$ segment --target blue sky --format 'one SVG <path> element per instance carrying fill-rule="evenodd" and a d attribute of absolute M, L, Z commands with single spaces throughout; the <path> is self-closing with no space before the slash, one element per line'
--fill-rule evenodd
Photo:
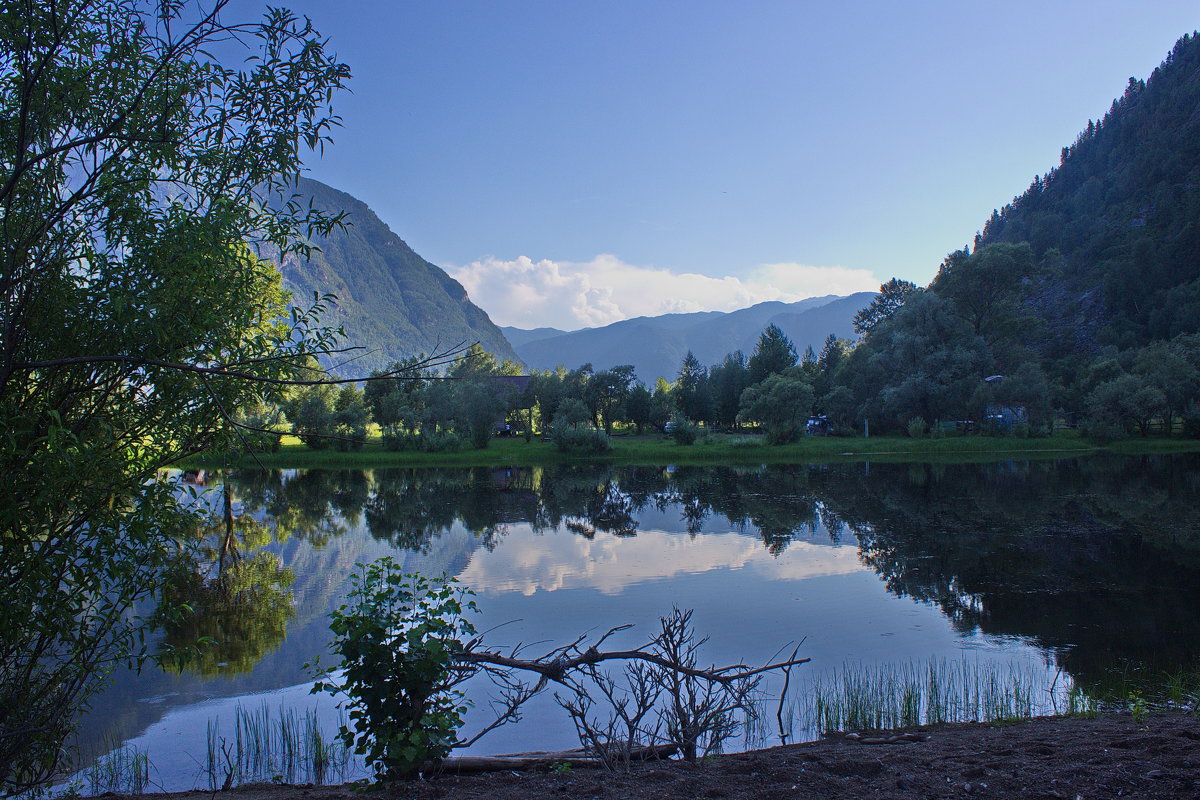
<path fill-rule="evenodd" d="M 894 275 L 925 284 L 946 252 L 967 244 L 989 215 L 1053 165 L 1089 119 L 1102 116 L 1131 76 L 1147 77 L 1181 35 L 1200 27 L 1200 0 L 945 2 L 558 2 L 310 0 L 287 5 L 311 17 L 353 71 L 352 93 L 338 104 L 345 125 L 310 175 L 365 200 L 415 250 L 463 281 L 471 295 L 500 324 L 573 328 L 644 314 L 739 307 L 759 301 L 871 289 Z"/>

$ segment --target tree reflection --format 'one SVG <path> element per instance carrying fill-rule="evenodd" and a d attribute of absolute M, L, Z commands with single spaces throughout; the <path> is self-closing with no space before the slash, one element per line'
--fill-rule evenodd
<path fill-rule="evenodd" d="M 272 541 L 271 528 L 246 512 L 234 514 L 234 488 L 227 482 L 221 489 L 221 506 L 196 533 L 197 541 L 188 558 L 174 565 L 156 621 L 165 633 L 160 648 L 164 666 L 175 672 L 190 671 L 206 676 L 247 672 L 283 641 L 288 621 L 293 614 L 293 598 L 289 588 L 295 579 L 290 569 L 283 567 L 278 554 L 262 549 Z"/>
<path fill-rule="evenodd" d="M 373 472 L 236 473 L 228 480 L 248 510 L 234 526 L 237 553 L 245 553 L 267 541 L 297 537 L 318 545 L 360 523 L 377 539 L 421 553 L 456 526 L 474 535 L 485 548 L 498 547 L 513 524 L 524 524 L 536 531 L 564 530 L 585 537 L 638 535 L 648 512 L 666 516 L 658 525 L 695 536 L 706 530 L 754 535 L 777 557 L 796 539 L 857 542 L 862 561 L 876 571 L 890 592 L 937 605 L 959 631 L 1018 637 L 1041 646 L 1084 686 L 1099 686 L 1118 664 L 1133 664 L 1141 669 L 1177 669 L 1195 664 L 1200 652 L 1200 624 L 1193 614 L 1200 598 L 1200 459 L 1149 456 L 972 465 L 876 464 L 665 468 L 578 464 L 542 468 L 392 469 Z M 259 639 L 269 640 L 283 623 L 268 617 L 287 585 L 269 563 L 239 556 L 247 575 L 236 595 L 257 607 L 246 611 Z M 214 620 L 179 637 L 232 638 L 223 601 L 210 595 L 220 584 L 205 576 L 189 590 Z M 230 569 L 213 550 L 218 575 Z"/>
<path fill-rule="evenodd" d="M 1193 612 L 1200 600 L 1198 512 L 1194 502 L 1197 474 L 1196 459 L 1146 457 L 943 467 L 872 465 L 869 476 L 850 469 L 820 481 L 819 493 L 858 540 L 863 561 L 877 571 L 891 592 L 937 604 L 959 630 L 1028 639 L 1052 653 L 1058 664 L 1086 687 L 1098 690 L 1131 664 L 1148 677 L 1161 680 L 1161 673 L 1194 667 L 1200 652 L 1200 628 Z"/>

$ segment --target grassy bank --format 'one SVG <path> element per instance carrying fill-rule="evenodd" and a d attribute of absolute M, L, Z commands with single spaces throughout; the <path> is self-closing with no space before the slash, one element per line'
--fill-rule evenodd
<path fill-rule="evenodd" d="M 313 451 L 292 437 L 286 437 L 279 451 L 229 458 L 200 456 L 185 463 L 192 467 L 340 468 L 353 469 L 395 466 L 464 466 L 547 465 L 593 461 L 607 463 L 648 464 L 825 463 L 855 461 L 977 462 L 1057 458 L 1101 452 L 1132 454 L 1200 451 L 1200 440 L 1141 438 L 1103 445 L 1067 432 L 1048 438 L 1025 439 L 978 436 L 915 439 L 906 437 L 811 437 L 792 445 L 768 446 L 746 437 L 716 435 L 686 447 L 662 436 L 616 436 L 612 452 L 597 456 L 572 456 L 558 452 L 552 444 L 538 440 L 494 439 L 486 449 L 441 453 L 395 452 L 385 450 L 378 438 L 371 438 L 359 452 Z"/>

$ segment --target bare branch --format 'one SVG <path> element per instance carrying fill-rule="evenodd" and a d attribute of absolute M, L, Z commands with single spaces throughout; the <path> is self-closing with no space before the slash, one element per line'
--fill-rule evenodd
<path fill-rule="evenodd" d="M 177 362 L 134 356 L 109 355 L 79 356 L 38 361 L 17 362 L 13 366 L 14 370 L 27 370 L 52 369 L 80 365 L 111 363 L 140 367 L 152 367 L 208 376 L 233 378 L 263 384 L 286 386 L 305 386 L 334 385 L 396 379 L 416 379 L 425 377 L 411 374 L 422 370 L 454 363 L 468 346 L 460 344 L 448 350 L 396 369 L 373 375 L 348 378 L 327 378 L 306 380 L 295 378 L 271 378 L 220 365 L 208 367 L 184 362 Z M 277 358 L 293 358 L 300 354 L 287 354 Z M 316 355 L 324 353 L 306 353 L 303 355 Z"/>
<path fill-rule="evenodd" d="M 593 647 L 575 656 L 527 660 L 508 657 L 497 651 L 475 651 L 455 654 L 455 660 L 463 663 L 480 665 L 487 664 L 536 673 L 551 681 L 563 683 L 566 675 L 571 671 L 609 661 L 626 661 L 637 660 L 652 663 L 688 676 L 727 685 L 764 673 L 808 663 L 811 658 L 793 658 L 751 669 L 741 664 L 718 668 L 703 669 L 687 667 L 655 653 L 641 649 L 617 651 L 598 651 Z"/>

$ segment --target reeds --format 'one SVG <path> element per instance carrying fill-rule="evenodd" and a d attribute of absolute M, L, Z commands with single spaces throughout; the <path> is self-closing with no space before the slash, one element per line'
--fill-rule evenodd
<path fill-rule="evenodd" d="M 820 677 L 813 685 L 803 717 L 809 728 L 820 732 L 836 730 L 884 730 L 952 722 L 989 722 L 1028 719 L 1036 713 L 1050 713 L 1054 706 L 1050 699 L 1057 691 L 1044 674 L 1024 666 L 961 661 L 931 660 L 906 664 L 846 665 L 838 671 Z"/>
<path fill-rule="evenodd" d="M 315 711 L 302 712 L 281 707 L 275 716 L 266 704 L 255 710 L 246 710 L 240 705 L 235 708 L 231 738 L 222 735 L 219 720 L 210 720 L 207 732 L 206 774 L 209 790 L 215 791 L 248 782 L 267 781 L 286 783 L 343 783 L 351 771 L 360 771 L 350 752 L 340 740 L 325 733 Z"/>
<path fill-rule="evenodd" d="M 83 773 L 83 784 L 93 796 L 105 793 L 140 794 L 150 785 L 150 762 L 147 752 L 133 745 L 126 744 L 113 749 L 97 760 Z"/>

